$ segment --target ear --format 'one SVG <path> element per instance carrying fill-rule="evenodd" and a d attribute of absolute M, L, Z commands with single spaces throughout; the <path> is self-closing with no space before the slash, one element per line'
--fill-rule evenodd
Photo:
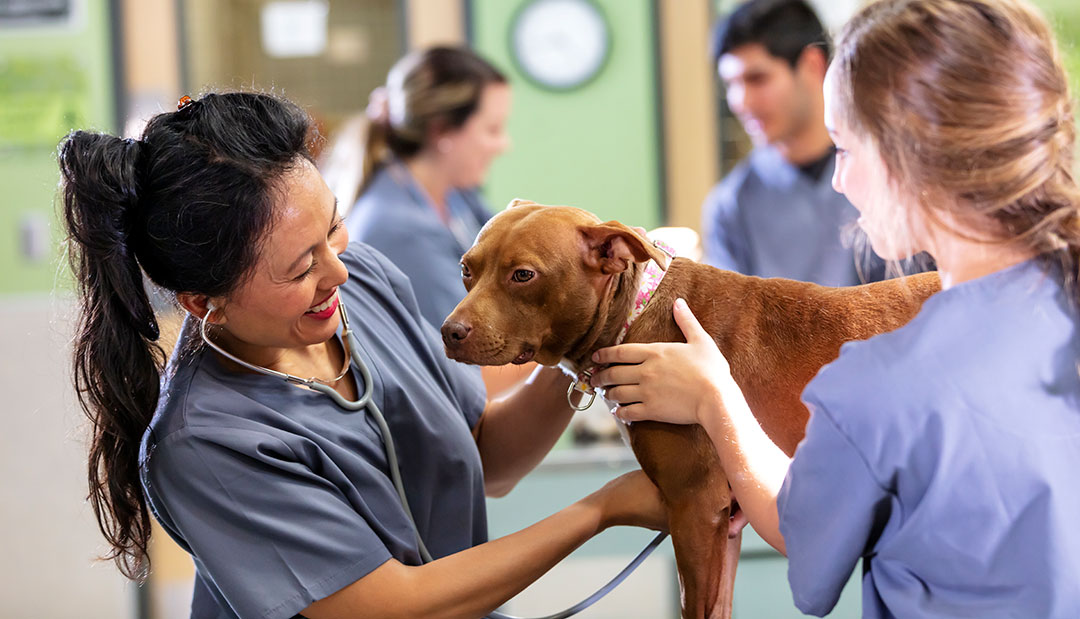
<path fill-rule="evenodd" d="M 528 206 L 530 205 L 535 206 L 539 206 L 538 204 L 532 201 L 522 199 L 518 198 L 514 198 L 509 203 L 506 208 L 508 209 L 513 208 L 519 206 Z"/>
<path fill-rule="evenodd" d="M 433 146 L 437 147 L 437 142 L 441 139 L 450 135 L 453 130 L 445 120 L 431 122 L 427 129 L 423 146 Z"/>
<path fill-rule="evenodd" d="M 824 80 L 824 77 L 829 64 L 825 51 L 820 45 L 808 45 L 802 50 L 797 61 L 796 70 L 802 70 L 807 72 L 816 79 Z"/>
<path fill-rule="evenodd" d="M 653 259 L 663 270 L 667 265 L 667 255 L 659 249 L 640 232 L 617 221 L 610 221 L 605 223 L 588 226 L 580 226 L 578 229 L 583 241 L 583 252 L 586 265 L 590 268 L 609 274 L 621 273 L 629 268 L 632 262 L 646 262 Z"/>
<path fill-rule="evenodd" d="M 192 315 L 200 319 L 206 317 L 211 324 L 226 324 L 227 318 L 222 310 L 224 303 L 224 299 L 218 298 L 211 298 L 206 295 L 180 292 L 176 294 L 176 300 L 184 309 Z M 206 316 L 209 310 L 211 303 L 215 310 L 210 316 Z"/>

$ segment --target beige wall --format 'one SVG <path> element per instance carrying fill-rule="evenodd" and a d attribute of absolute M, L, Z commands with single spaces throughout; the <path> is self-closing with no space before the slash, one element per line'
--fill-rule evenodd
<path fill-rule="evenodd" d="M 708 0 L 683 0 L 679 2 L 659 2 L 660 40 L 662 69 L 664 149 L 665 154 L 667 224 L 699 229 L 701 204 L 713 184 L 718 180 L 719 168 L 718 157 L 716 96 L 714 71 L 708 58 L 708 49 L 711 24 L 711 13 Z"/>
<path fill-rule="evenodd" d="M 112 563 L 95 560 L 108 549 L 86 501 L 86 422 L 77 405 L 70 378 L 70 345 L 73 303 L 69 296 L 39 295 L 0 299 L 0 388 L 4 427 L 0 435 L 0 467 L 4 496 L 0 503 L 0 535 L 5 559 L 0 566 L 0 617 L 52 619 L 116 619 L 134 616 L 135 588 L 121 576 Z"/>
<path fill-rule="evenodd" d="M 122 5 L 123 17 L 124 68 L 126 87 L 134 92 L 155 91 L 174 97 L 179 93 L 180 72 L 176 14 L 176 0 L 124 0 Z"/>
<path fill-rule="evenodd" d="M 465 44 L 465 31 L 464 0 L 404 0 L 407 24 L 409 49 L 417 49 L 439 44 L 449 44 L 454 45 Z"/>

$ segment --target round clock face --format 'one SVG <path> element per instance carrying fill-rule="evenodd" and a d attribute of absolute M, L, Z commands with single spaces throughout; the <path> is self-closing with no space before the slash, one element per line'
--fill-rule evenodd
<path fill-rule="evenodd" d="M 555 89 L 569 89 L 585 83 L 599 72 L 607 57 L 610 41 L 607 23 L 599 8 L 588 0 L 537 0 L 522 8 L 511 30 L 511 50 L 514 58 L 525 75 L 543 86 Z"/>

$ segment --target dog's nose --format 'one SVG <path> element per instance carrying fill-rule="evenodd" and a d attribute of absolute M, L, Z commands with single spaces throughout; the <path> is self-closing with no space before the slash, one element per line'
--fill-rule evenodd
<path fill-rule="evenodd" d="M 441 327 L 442 338 L 446 347 L 455 347 L 461 344 L 468 336 L 471 331 L 471 327 L 460 322 L 447 320 Z"/>

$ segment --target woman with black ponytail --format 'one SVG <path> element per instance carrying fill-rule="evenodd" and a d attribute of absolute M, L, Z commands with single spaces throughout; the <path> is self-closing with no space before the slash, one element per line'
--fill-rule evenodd
<path fill-rule="evenodd" d="M 62 142 L 59 153 L 70 257 L 82 304 L 73 364 L 76 389 L 94 430 L 89 456 L 90 501 L 121 572 L 134 580 L 146 578 L 150 512 L 193 558 L 197 569 L 192 617 L 481 617 L 505 602 L 598 531 L 617 525 L 660 527 L 666 520 L 657 491 L 640 473 L 621 477 L 583 500 L 520 532 L 487 544 L 484 494 L 505 494 L 553 445 L 572 415 L 565 397 L 567 381 L 558 370 L 542 369 L 508 398 L 488 402 L 478 375 L 445 358 L 438 335 L 422 317 L 406 277 L 371 247 L 349 243 L 332 194 L 310 160 L 311 122 L 302 109 L 263 93 L 206 95 L 152 119 L 138 141 L 76 131 Z M 434 559 L 426 564 L 389 474 L 381 435 L 367 413 L 342 407 L 331 397 L 250 369 L 254 366 L 318 380 L 346 400 L 355 400 L 365 386 L 338 334 L 339 304 L 348 309 L 359 354 L 371 371 L 372 399 L 384 413 L 396 446 L 404 488 L 418 532 Z M 143 277 L 172 295 L 189 315 L 167 366 Z"/>

